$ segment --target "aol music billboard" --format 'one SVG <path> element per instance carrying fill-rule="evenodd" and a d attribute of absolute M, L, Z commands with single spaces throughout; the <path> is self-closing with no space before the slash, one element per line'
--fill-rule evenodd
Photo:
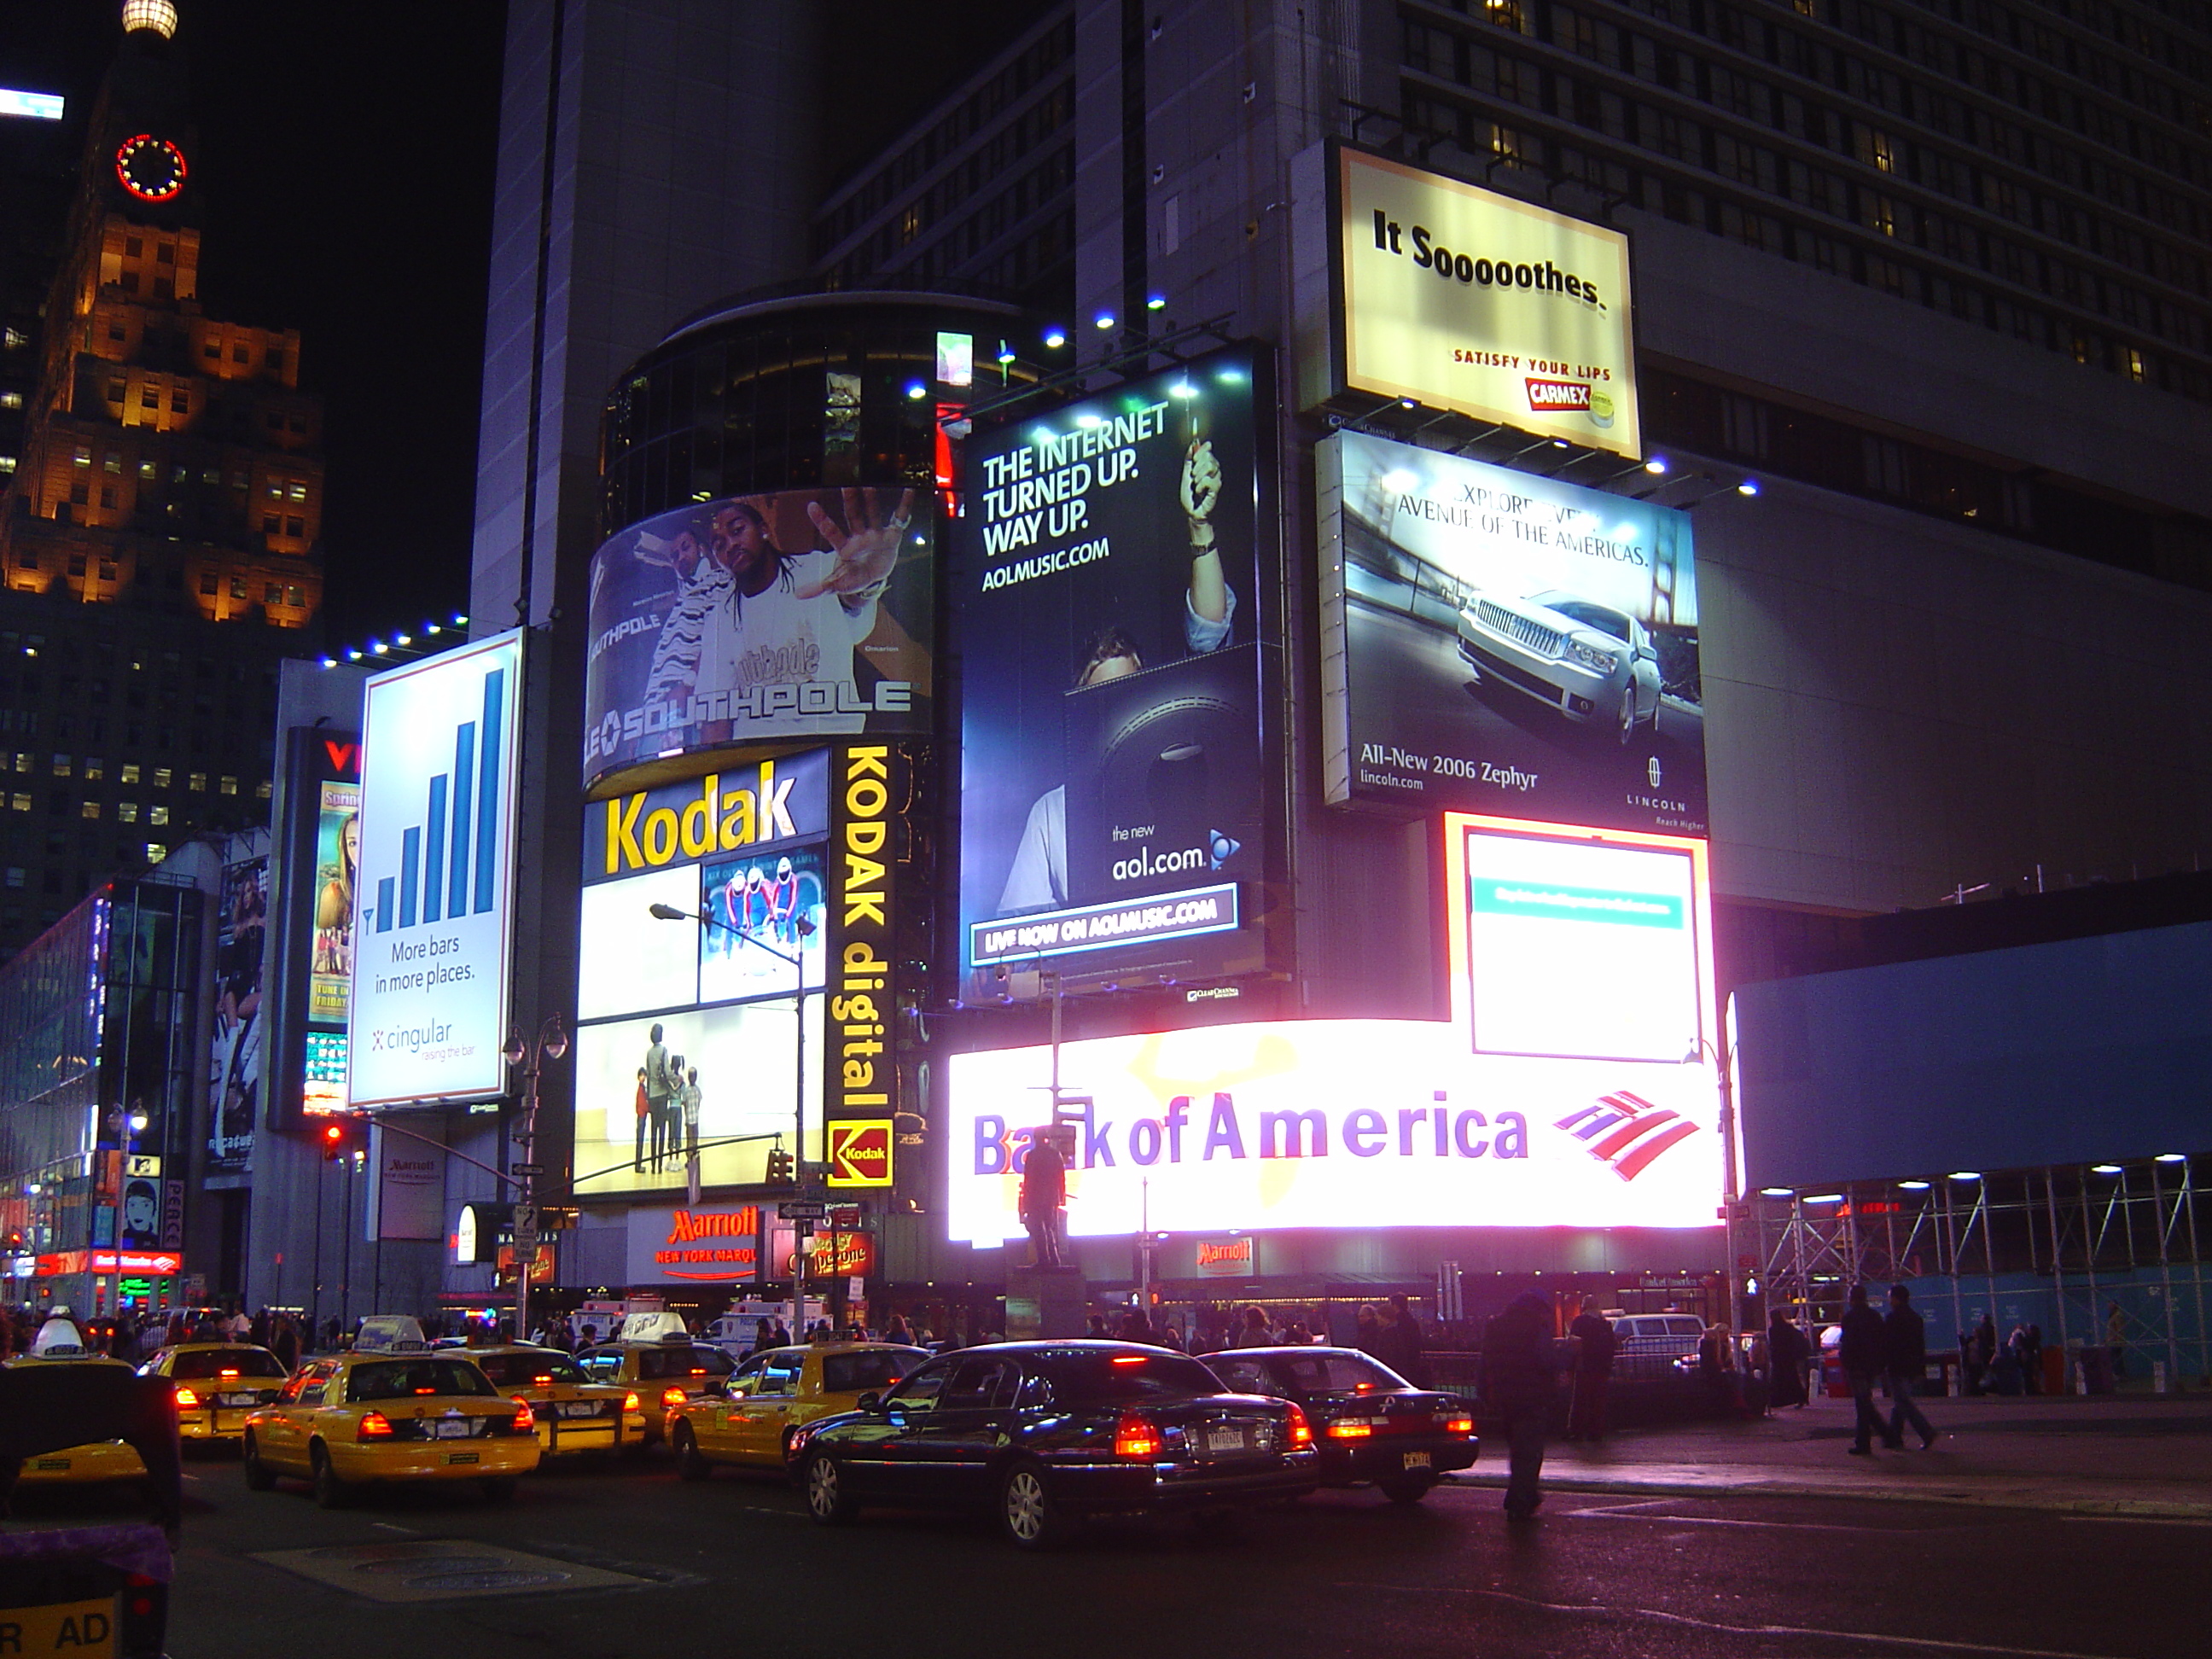
<path fill-rule="evenodd" d="M 366 685 L 349 1035 L 348 1102 L 356 1107 L 481 1097 L 501 1091 L 509 984 L 509 952 L 523 634 L 518 629 L 375 676 Z"/>

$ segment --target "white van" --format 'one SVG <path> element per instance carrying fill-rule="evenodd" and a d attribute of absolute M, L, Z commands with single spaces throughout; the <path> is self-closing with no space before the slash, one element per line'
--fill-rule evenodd
<path fill-rule="evenodd" d="M 1694 1367 L 1705 1325 L 1697 1315 L 1677 1313 L 1650 1315 L 1624 1315 L 1613 1321 L 1616 1343 L 1616 1370 L 1654 1375 L 1684 1359 Z"/>
<path fill-rule="evenodd" d="M 375 1315 L 364 1317 L 352 1347 L 356 1352 L 422 1352 L 428 1347 L 419 1320 L 411 1316 Z"/>

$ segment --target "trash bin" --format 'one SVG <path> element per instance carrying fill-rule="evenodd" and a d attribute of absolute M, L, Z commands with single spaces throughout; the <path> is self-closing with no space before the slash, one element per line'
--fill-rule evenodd
<path fill-rule="evenodd" d="M 0 1532 L 0 1654 L 64 1652 L 127 1659 L 161 1659 L 172 1556 L 161 1529 L 150 1524 L 133 1524 Z"/>

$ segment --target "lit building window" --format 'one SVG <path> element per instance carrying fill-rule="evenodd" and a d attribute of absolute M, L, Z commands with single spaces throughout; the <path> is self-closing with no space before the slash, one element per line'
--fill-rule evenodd
<path fill-rule="evenodd" d="M 307 500 L 307 486 L 303 482 L 293 481 L 288 486 L 289 499 L 295 502 Z"/>
<path fill-rule="evenodd" d="M 265 586 L 264 604 L 273 605 L 282 603 L 283 588 L 280 584 L 270 583 Z"/>
<path fill-rule="evenodd" d="M 126 763 L 121 767 L 119 775 L 120 781 L 127 785 L 137 784 L 141 781 L 141 765 L 137 763 Z"/>
<path fill-rule="evenodd" d="M 202 772 L 193 772 L 189 775 L 187 785 L 188 791 L 193 793 L 205 793 L 207 787 L 208 775 Z"/>
<path fill-rule="evenodd" d="M 157 477 L 158 465 L 153 459 L 142 459 L 138 466 L 138 475 L 143 479 L 152 480 Z"/>
<path fill-rule="evenodd" d="M 242 577 L 233 577 L 230 583 L 230 596 L 234 600 L 244 601 L 246 597 L 246 580 Z"/>
<path fill-rule="evenodd" d="M 159 865 L 166 857 L 167 849 L 165 844 L 155 842 L 144 843 L 144 852 L 146 859 L 149 865 Z"/>
<path fill-rule="evenodd" d="M 116 816 L 118 821 L 124 823 L 137 823 L 138 814 L 138 804 L 131 801 L 122 801 L 118 803 Z"/>
<path fill-rule="evenodd" d="M 218 780 L 218 793 L 226 796 L 235 796 L 237 793 L 237 780 L 234 776 L 224 775 Z"/>
<path fill-rule="evenodd" d="M 122 458 L 119 453 L 111 451 L 105 453 L 103 459 L 103 470 L 110 473 L 120 474 L 122 468 Z"/>
<path fill-rule="evenodd" d="M 12 810 L 20 812 L 27 812 L 31 810 L 32 796 L 27 793 L 17 792 L 11 795 L 10 803 Z"/>
<path fill-rule="evenodd" d="M 74 450 L 73 463 L 76 467 L 89 467 L 92 461 L 92 455 L 89 447 L 79 446 Z"/>
<path fill-rule="evenodd" d="M 19 774 L 29 774 L 33 769 L 33 757 L 29 753 L 19 751 L 15 756 L 14 770 Z"/>
<path fill-rule="evenodd" d="M 101 815 L 100 803 L 95 800 L 86 800 L 81 804 L 81 816 L 86 819 L 99 819 Z"/>
<path fill-rule="evenodd" d="M 97 757 L 88 757 L 85 759 L 82 776 L 88 781 L 97 781 L 104 778 L 104 759 Z"/>
<path fill-rule="evenodd" d="M 122 23 L 126 33 L 144 29 L 158 33 L 165 39 L 173 37 L 178 23 L 178 10 L 173 0 L 123 0 Z"/>
<path fill-rule="evenodd" d="M 272 781 L 265 778 L 257 783 L 255 793 L 257 799 L 264 800 L 270 799 L 272 793 Z"/>
<path fill-rule="evenodd" d="M 65 754 L 55 754 L 52 759 L 52 775 L 59 778 L 67 778 L 72 775 L 73 757 Z"/>
<path fill-rule="evenodd" d="M 155 787 L 167 788 L 171 786 L 173 775 L 170 768 L 163 767 L 155 769 L 152 780 Z"/>
<path fill-rule="evenodd" d="M 148 821 L 154 825 L 166 825 L 169 821 L 170 809 L 165 805 L 155 805 L 149 809 Z"/>

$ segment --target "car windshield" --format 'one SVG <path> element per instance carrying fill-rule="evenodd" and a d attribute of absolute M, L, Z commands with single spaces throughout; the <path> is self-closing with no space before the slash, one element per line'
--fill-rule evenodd
<path fill-rule="evenodd" d="M 1273 1368 L 1285 1375 L 1299 1395 L 1309 1396 L 1395 1391 L 1409 1388 L 1407 1382 L 1378 1363 L 1360 1354 L 1333 1353 L 1277 1358 Z"/>
<path fill-rule="evenodd" d="M 243 1347 L 180 1352 L 173 1357 L 169 1375 L 175 1379 L 215 1379 L 228 1372 L 242 1378 L 283 1378 L 289 1374 L 273 1353 L 258 1348 Z"/>
<path fill-rule="evenodd" d="M 1530 601 L 1626 642 L 1632 637 L 1628 618 L 1619 611 L 1556 591 L 1531 596 Z"/>
<path fill-rule="evenodd" d="M 929 1356 L 924 1351 L 909 1349 L 886 1349 L 825 1356 L 823 1364 L 823 1389 L 826 1393 L 847 1393 L 889 1388 Z"/>
<path fill-rule="evenodd" d="M 1037 1368 L 1052 1381 L 1056 1396 L 1065 1403 L 1115 1403 L 1152 1400 L 1169 1401 L 1199 1397 L 1223 1392 L 1221 1382 L 1200 1362 L 1182 1356 L 1103 1350 L 1043 1351 L 1036 1356 Z"/>
<path fill-rule="evenodd" d="M 523 1387 L 538 1383 L 584 1383 L 590 1380 L 568 1356 L 551 1352 L 542 1353 L 501 1353 L 477 1355 L 474 1361 L 495 1383 L 503 1387 Z"/>
<path fill-rule="evenodd" d="M 374 1362 L 353 1366 L 347 1378 L 348 1403 L 410 1399 L 418 1396 L 486 1396 L 498 1394 L 488 1378 L 472 1362 L 450 1359 L 416 1358 Z"/>

